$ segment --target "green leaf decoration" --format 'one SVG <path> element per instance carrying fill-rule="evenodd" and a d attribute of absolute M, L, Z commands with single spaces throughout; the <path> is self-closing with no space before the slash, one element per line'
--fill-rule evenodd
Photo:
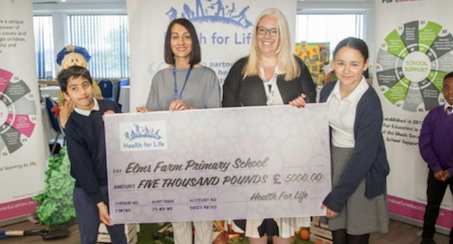
<path fill-rule="evenodd" d="M 75 181 L 70 174 L 70 162 L 66 152 L 66 147 L 64 147 L 60 150 L 60 154 L 55 156 L 50 156 L 48 159 L 48 170 L 44 173 L 48 176 L 45 181 L 48 184 L 43 193 L 31 198 L 35 201 L 39 203 L 39 205 L 36 210 L 39 219 L 42 225 L 46 225 L 53 226 L 67 222 L 75 218 L 75 210 L 73 204 L 72 197 Z"/>

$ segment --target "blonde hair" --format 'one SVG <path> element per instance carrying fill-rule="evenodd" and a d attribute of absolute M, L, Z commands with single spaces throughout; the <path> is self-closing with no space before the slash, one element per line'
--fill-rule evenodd
<path fill-rule="evenodd" d="M 287 21 L 285 17 L 282 12 L 278 9 L 274 8 L 269 8 L 262 11 L 257 18 L 255 22 L 253 31 L 251 48 L 249 56 L 248 61 L 243 71 L 245 75 L 250 76 L 255 75 L 259 75 L 259 63 L 260 59 L 259 56 L 260 52 L 257 43 L 257 26 L 261 19 L 265 17 L 270 16 L 275 18 L 277 22 L 278 34 L 280 39 L 279 44 L 276 50 L 279 72 L 281 73 L 285 73 L 284 79 L 287 81 L 291 80 L 299 76 L 301 71 L 299 65 L 294 56 L 293 51 L 294 47 L 291 45 L 291 41 L 289 29 Z"/>

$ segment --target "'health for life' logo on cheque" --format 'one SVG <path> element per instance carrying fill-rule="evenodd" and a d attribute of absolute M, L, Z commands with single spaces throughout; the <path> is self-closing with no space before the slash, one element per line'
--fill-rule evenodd
<path fill-rule="evenodd" d="M 167 149 L 167 136 L 166 121 L 149 121 L 147 122 L 140 122 L 120 123 L 120 135 L 121 151 L 130 151 L 153 150 L 162 150 Z"/>

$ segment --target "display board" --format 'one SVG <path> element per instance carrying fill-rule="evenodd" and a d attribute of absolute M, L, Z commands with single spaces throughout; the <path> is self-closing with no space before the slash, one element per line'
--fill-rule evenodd
<path fill-rule="evenodd" d="M 7 157 L 22 147 L 24 143 L 27 143 L 35 128 L 35 124 L 37 120 L 37 115 L 34 96 L 26 82 L 19 77 L 14 75 L 6 70 L 0 69 L 0 136 L 0 157 Z"/>
<path fill-rule="evenodd" d="M 423 1 L 376 1 L 375 7 L 376 11 L 376 45 L 375 49 L 376 57 L 374 65 L 375 77 L 373 84 L 381 99 L 384 113 L 384 120 L 382 133 L 385 141 L 391 170 L 388 180 L 388 191 L 389 209 L 395 218 L 421 226 L 427 199 L 426 195 L 428 171 L 427 165 L 420 156 L 418 145 L 418 140 L 422 122 L 428 111 L 437 106 L 444 104 L 445 100 L 442 94 L 442 81 L 446 73 L 453 71 L 453 39 L 451 33 L 453 26 L 448 18 L 448 12 L 453 6 L 453 1 L 447 0 L 425 0 Z M 443 227 L 449 229 L 453 224 L 452 197 L 448 190 L 444 198 L 437 223 L 438 227 Z M 445 233 L 449 233 L 447 229 L 438 228 Z"/>
<path fill-rule="evenodd" d="M 45 188 L 46 152 L 49 143 L 44 141 L 43 134 L 43 128 L 37 78 L 34 42 L 32 1 L 26 0 L 15 0 L 13 1 L 0 1 L 0 140 L 0 185 L 2 185 L 2 191 L 0 195 L 0 221 L 17 217 L 35 212 L 36 203 L 29 198 L 42 192 Z"/>
<path fill-rule="evenodd" d="M 326 76 L 324 66 L 329 64 L 330 60 L 329 54 L 330 52 L 330 43 L 312 43 L 302 42 L 300 43 L 296 43 L 296 54 L 303 60 L 310 72 L 314 82 L 321 86 L 324 84 L 324 80 Z"/>
<path fill-rule="evenodd" d="M 442 85 L 443 77 L 449 72 L 453 71 L 453 38 L 450 32 L 439 24 L 432 21 L 420 20 L 405 23 L 391 31 L 386 37 L 379 50 L 376 64 L 378 68 L 377 74 L 377 78 L 380 88 L 386 99 L 396 106 L 408 111 L 417 112 L 425 112 L 445 102 L 442 95 Z"/>

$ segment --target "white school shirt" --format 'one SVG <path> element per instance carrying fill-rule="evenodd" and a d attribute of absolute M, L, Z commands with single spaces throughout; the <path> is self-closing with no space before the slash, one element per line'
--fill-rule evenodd
<path fill-rule="evenodd" d="M 448 107 L 453 107 L 453 105 L 452 105 L 447 102 L 444 104 L 444 111 L 446 111 Z"/>
<path fill-rule="evenodd" d="M 94 108 L 93 106 L 92 110 L 85 110 L 75 107 L 75 104 L 73 107 L 74 111 L 81 115 L 86 116 L 86 117 L 90 116 L 91 112 L 91 111 L 96 110 L 94 111 L 99 111 L 99 105 L 96 99 L 94 98 L 93 97 L 94 103 Z"/>
<path fill-rule="evenodd" d="M 337 82 L 327 100 L 328 108 L 328 116 L 329 124 L 332 129 L 331 136 L 332 145 L 341 148 L 354 148 L 355 144 L 354 133 L 354 126 L 356 115 L 357 106 L 360 99 L 367 90 L 370 87 L 362 75 L 362 79 L 355 89 L 346 97 L 342 99 L 340 93 L 340 81 Z"/>

